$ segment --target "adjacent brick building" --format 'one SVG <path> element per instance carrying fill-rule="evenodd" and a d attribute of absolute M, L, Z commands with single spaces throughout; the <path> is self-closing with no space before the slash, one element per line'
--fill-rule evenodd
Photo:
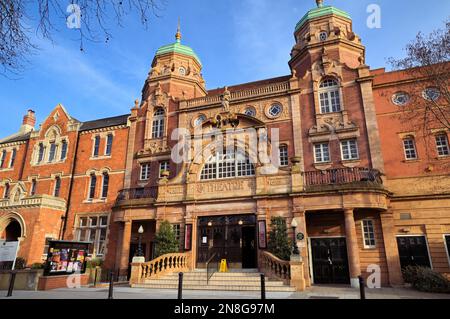
<path fill-rule="evenodd" d="M 21 240 L 20 254 L 29 264 L 42 261 L 46 239 L 57 238 L 92 241 L 92 255 L 105 259 L 105 268 L 117 270 L 126 275 L 138 241 L 138 228 L 142 225 L 145 231 L 142 239 L 146 261 L 154 257 L 155 232 L 162 220 L 169 220 L 180 239 L 180 250 L 191 253 L 191 268 L 202 268 L 212 252 L 217 252 L 236 268 L 258 268 L 262 251 L 266 249 L 267 232 L 272 216 L 284 216 L 292 237 L 291 223 L 296 220 L 297 243 L 303 258 L 306 284 L 321 283 L 340 283 L 356 285 L 358 275 L 368 276 L 375 269 L 380 269 L 382 285 L 402 284 L 401 267 L 411 264 L 429 266 L 443 273 L 449 273 L 450 208 L 449 150 L 448 131 L 437 125 L 424 141 L 399 115 L 403 104 L 408 103 L 408 93 L 415 85 L 406 71 L 386 72 L 382 69 L 372 70 L 365 63 L 365 47 L 352 28 L 352 21 L 347 13 L 318 1 L 318 6 L 307 13 L 296 26 L 294 34 L 296 42 L 291 52 L 290 75 L 209 91 L 202 76 L 202 63 L 194 51 L 181 43 L 181 31 L 177 31 L 175 43 L 161 47 L 157 52 L 142 91 L 142 101 L 137 101 L 130 114 L 88 122 L 78 122 L 59 104 L 37 130 L 33 111 L 28 111 L 19 133 L 0 141 L 1 170 L 0 232 L 3 238 Z M 267 140 L 278 169 L 260 159 L 261 145 Z M 180 144 L 190 151 L 186 162 L 175 162 L 173 155 L 180 145 L 177 135 L 186 139 Z M 213 139 L 211 135 L 229 130 L 234 132 L 238 139 Z M 208 139 L 201 139 L 195 134 L 201 129 Z M 255 132 L 254 139 L 245 139 L 247 132 Z M 206 148 L 210 156 L 201 156 Z M 427 92 L 437 93 L 430 86 Z"/>

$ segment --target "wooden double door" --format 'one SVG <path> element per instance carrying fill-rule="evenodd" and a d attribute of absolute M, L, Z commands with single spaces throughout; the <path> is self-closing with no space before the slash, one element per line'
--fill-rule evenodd
<path fill-rule="evenodd" d="M 349 274 L 348 259 L 347 255 L 346 238 L 311 238 L 310 245 L 311 243 L 311 255 L 314 284 L 350 284 Z"/>

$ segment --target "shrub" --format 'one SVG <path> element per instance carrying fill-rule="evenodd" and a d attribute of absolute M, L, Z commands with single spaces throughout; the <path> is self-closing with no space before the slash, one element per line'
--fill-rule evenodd
<path fill-rule="evenodd" d="M 280 217 L 273 217 L 271 220 L 271 229 L 269 233 L 268 248 L 269 252 L 273 254 L 279 258 L 283 260 L 289 260 L 290 258 L 292 247 L 290 239 L 288 238 L 286 222 L 284 218 Z"/>
<path fill-rule="evenodd" d="M 97 267 L 101 267 L 103 263 L 103 260 L 99 258 L 93 258 L 95 259 L 88 260 L 86 264 L 86 268 L 91 269 L 92 267 L 92 269 Z"/>
<path fill-rule="evenodd" d="M 167 221 L 163 221 L 160 225 L 159 229 L 155 236 L 156 244 L 155 254 L 155 258 L 159 257 L 166 254 L 173 253 L 179 253 L 179 243 L 176 238 L 176 234 L 174 233 L 172 225 Z"/>
<path fill-rule="evenodd" d="M 31 265 L 31 269 L 43 269 L 45 268 L 45 264 L 43 263 L 34 263 Z"/>
<path fill-rule="evenodd" d="M 26 260 L 22 257 L 17 257 L 15 263 L 15 267 L 13 267 L 17 270 L 22 270 L 26 268 Z"/>
<path fill-rule="evenodd" d="M 420 291 L 426 292 L 445 293 L 450 293 L 450 281 L 445 277 L 441 274 L 429 268 L 423 267 L 412 266 L 408 266 L 402 270 L 403 276 L 406 283 L 410 283 L 414 288 Z"/>

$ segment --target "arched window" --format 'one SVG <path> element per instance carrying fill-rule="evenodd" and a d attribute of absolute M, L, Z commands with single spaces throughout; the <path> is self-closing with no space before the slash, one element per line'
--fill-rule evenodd
<path fill-rule="evenodd" d="M 341 106 L 339 90 L 339 86 L 337 81 L 333 79 L 327 79 L 322 81 L 319 87 L 320 113 L 325 114 L 323 113 L 341 112 Z"/>
<path fill-rule="evenodd" d="M 228 150 L 219 152 L 209 158 L 204 167 L 201 173 L 201 180 L 206 180 L 223 179 L 239 177 L 251 176 L 255 175 L 255 171 L 254 166 L 247 155 L 241 151 L 236 152 Z"/>
<path fill-rule="evenodd" d="M 154 139 L 158 139 L 163 137 L 164 131 L 164 125 L 165 113 L 163 109 L 162 108 L 158 108 L 155 112 L 153 117 L 152 128 L 152 138 Z"/>
<path fill-rule="evenodd" d="M 96 186 L 97 178 L 94 172 L 90 176 L 89 196 L 88 198 L 91 200 L 95 198 L 95 196 Z"/>
<path fill-rule="evenodd" d="M 109 184 L 109 174 L 106 172 L 104 172 L 103 175 L 102 195 L 102 198 L 107 198 L 108 194 Z"/>

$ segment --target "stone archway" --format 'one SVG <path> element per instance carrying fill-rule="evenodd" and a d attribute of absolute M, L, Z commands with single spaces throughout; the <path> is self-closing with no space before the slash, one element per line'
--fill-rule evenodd
<path fill-rule="evenodd" d="M 14 213 L 8 213 L 0 218 L 0 233 L 1 239 L 9 241 L 21 241 L 25 238 L 26 234 L 26 227 L 25 222 L 21 215 Z"/>

